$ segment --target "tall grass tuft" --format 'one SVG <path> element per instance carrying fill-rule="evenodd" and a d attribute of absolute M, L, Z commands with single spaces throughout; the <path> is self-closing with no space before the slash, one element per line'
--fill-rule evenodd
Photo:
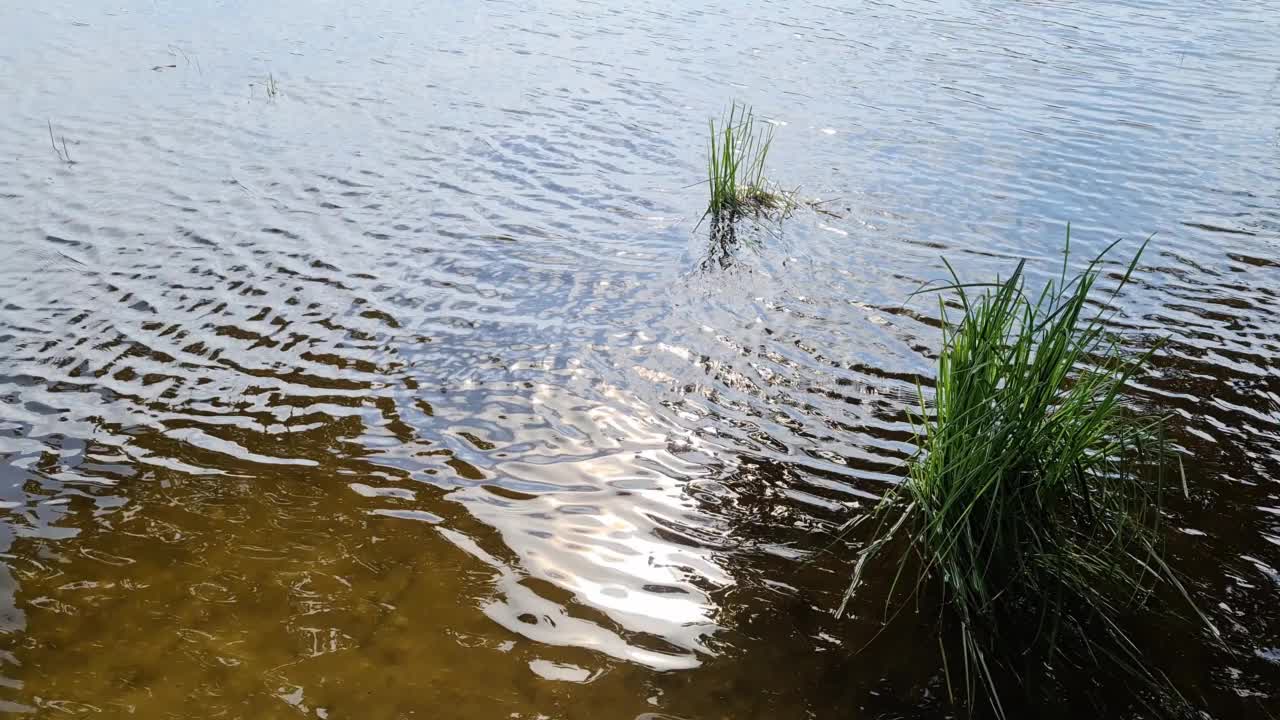
<path fill-rule="evenodd" d="M 773 125 L 766 122 L 759 126 L 750 106 L 734 103 L 718 124 L 715 119 L 710 120 L 710 139 L 708 151 L 708 173 L 710 196 L 707 213 L 713 221 L 732 220 L 747 212 L 758 214 L 768 211 L 789 209 L 792 203 L 789 196 L 770 187 L 764 175 L 765 165 L 772 142 L 774 130 Z"/>
<path fill-rule="evenodd" d="M 958 630 L 941 641 L 948 691 L 971 702 L 985 693 L 998 717 L 1005 717 L 996 677 L 1019 674 L 1016 664 L 1048 666 L 1067 657 L 1066 645 L 1151 683 L 1163 678 L 1144 658 L 1121 624 L 1122 613 L 1144 602 L 1156 585 L 1165 584 L 1190 603 L 1188 592 L 1162 556 L 1160 526 L 1168 453 L 1158 418 L 1140 417 L 1122 403 L 1127 384 L 1145 367 L 1158 345 L 1134 354 L 1108 328 L 1115 297 L 1129 281 L 1145 243 L 1109 293 L 1095 293 L 1108 248 L 1070 280 L 1065 270 L 1039 294 L 1029 295 L 1021 262 L 1008 280 L 987 285 L 963 284 L 948 262 L 952 281 L 939 299 L 944 335 L 931 413 L 920 390 L 920 416 L 914 420 L 919 451 L 910 462 L 908 476 L 869 514 L 879 525 L 859 559 L 840 613 L 861 583 L 867 562 L 879 553 L 899 553 L 890 598 L 902 590 L 915 594 L 928 584 L 941 592 L 942 627 Z"/>

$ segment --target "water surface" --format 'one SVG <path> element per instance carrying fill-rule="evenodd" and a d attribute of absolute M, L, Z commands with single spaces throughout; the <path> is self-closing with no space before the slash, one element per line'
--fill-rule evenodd
<path fill-rule="evenodd" d="M 1122 253 L 1157 232 L 1118 321 L 1138 343 L 1170 338 L 1136 395 L 1143 408 L 1170 413 L 1193 495 L 1171 506 L 1169 549 L 1229 646 L 1218 649 L 1185 623 L 1151 627 L 1147 638 L 1193 703 L 1215 717 L 1264 717 L 1280 685 L 1280 490 L 1280 99 L 1274 4 L 913 2 L 799 6 L 795 3 L 439 2 L 51 2 L 0 8 L 0 147 L 7 171 L 0 175 L 0 547 L 0 693 L 4 710 L 113 717 L 790 718 L 940 716 L 943 688 L 927 622 L 906 621 L 859 653 L 881 628 L 875 599 L 861 600 L 851 620 L 832 617 L 856 550 L 831 536 L 895 481 L 913 446 L 906 411 L 940 341 L 931 304 L 906 298 L 950 259 L 966 276 L 989 277 L 1025 258 L 1038 278 L 1057 271 L 1067 221 L 1079 260 L 1123 236 Z M 737 98 L 778 124 L 770 175 L 821 204 L 723 254 L 699 224 L 705 121 Z"/>

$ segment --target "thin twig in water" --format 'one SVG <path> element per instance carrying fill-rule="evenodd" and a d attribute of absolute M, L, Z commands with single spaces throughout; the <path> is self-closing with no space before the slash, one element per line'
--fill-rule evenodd
<path fill-rule="evenodd" d="M 61 160 L 65 160 L 57 146 L 53 133 L 51 123 L 51 119 L 48 123 L 48 128 L 51 145 L 55 152 Z"/>
<path fill-rule="evenodd" d="M 839 219 L 843 219 L 845 215 L 820 207 L 823 205 L 837 200 L 840 198 L 832 198 L 824 200 L 811 200 L 806 203 L 811 209 L 818 213 Z"/>
<path fill-rule="evenodd" d="M 174 50 L 175 51 L 182 56 L 189 67 L 192 63 L 192 56 L 188 56 L 186 52 L 179 47 L 171 44 L 169 47 L 172 55 Z M 194 56 L 194 63 L 200 75 L 204 75 L 201 67 L 198 56 Z"/>
<path fill-rule="evenodd" d="M 74 164 L 74 162 L 70 157 L 69 150 L 66 143 L 65 136 L 61 137 L 62 148 L 59 149 L 58 143 L 54 136 L 52 128 L 51 121 L 47 121 L 47 125 L 52 148 L 61 161 L 69 165 Z"/>

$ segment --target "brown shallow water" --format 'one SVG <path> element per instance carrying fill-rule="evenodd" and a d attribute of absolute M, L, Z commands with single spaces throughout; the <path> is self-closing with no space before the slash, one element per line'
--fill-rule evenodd
<path fill-rule="evenodd" d="M 881 636 L 875 599 L 860 599 L 851 618 L 833 618 L 857 548 L 830 535 L 895 480 L 912 444 L 905 410 L 939 340 L 929 303 L 903 301 L 949 257 L 965 275 L 988 277 L 1024 257 L 1038 276 L 1054 272 L 1067 220 L 1081 258 L 1116 238 L 1157 233 L 1118 323 L 1138 342 L 1171 339 L 1134 395 L 1144 409 L 1170 413 L 1192 495 L 1170 506 L 1170 554 L 1226 638 L 1217 648 L 1190 624 L 1160 617 L 1139 633 L 1194 706 L 1215 719 L 1280 715 L 1280 192 L 1280 57 L 1272 4 L 893 2 L 838 6 L 549 2 L 534 6 L 374 1 L 355 3 L 10 3 L 0 10 L 0 234 L 0 709 L 43 717 L 265 718 L 726 718 L 945 717 L 935 638 L 911 617 Z M 697 230 L 704 121 L 736 97 L 779 123 L 771 173 L 833 213 L 805 211 L 723 255 Z M 1080 697 L 1037 701 L 1026 715 L 1078 717 Z M 1071 682 L 1111 690 L 1086 667 Z"/>

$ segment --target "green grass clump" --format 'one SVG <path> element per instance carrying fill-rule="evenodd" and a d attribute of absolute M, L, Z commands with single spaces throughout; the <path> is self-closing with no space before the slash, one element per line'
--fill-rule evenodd
<path fill-rule="evenodd" d="M 774 126 L 764 121 L 760 128 L 750 106 L 734 103 L 718 124 L 714 118 L 710 122 L 710 139 L 708 153 L 708 172 L 710 195 L 707 213 L 714 221 L 735 219 L 746 212 L 757 214 L 769 211 L 789 209 L 792 203 L 789 196 L 770 187 L 764 175 L 765 165 L 773 138 Z"/>
<path fill-rule="evenodd" d="M 964 697 L 970 701 L 985 693 L 998 717 L 1005 717 L 996 678 L 1022 675 L 1026 667 L 1052 668 L 1055 661 L 1090 658 L 1151 682 L 1163 677 L 1147 663 L 1120 624 L 1122 614 L 1143 602 L 1158 583 L 1170 586 L 1190 604 L 1186 590 L 1161 555 L 1162 468 L 1169 457 L 1158 418 L 1141 418 L 1121 403 L 1127 384 L 1144 368 L 1159 345 L 1135 354 L 1107 329 L 1115 297 L 1129 281 L 1141 249 L 1108 295 L 1094 298 L 1106 250 L 1076 276 L 1068 280 L 1065 259 L 1061 277 L 1037 295 L 1028 295 L 1021 262 L 1009 280 L 986 285 L 962 284 L 949 263 L 951 306 L 940 297 L 944 333 L 932 413 L 927 410 L 922 388 L 915 436 L 920 451 L 910 461 L 907 479 L 892 490 L 870 515 L 879 525 L 859 559 L 841 611 L 861 583 L 867 561 L 880 552 L 900 552 L 890 598 L 901 588 L 914 595 L 926 586 L 940 590 L 943 628 L 942 651 L 948 689 L 954 695 L 953 676 L 963 678 Z"/>

